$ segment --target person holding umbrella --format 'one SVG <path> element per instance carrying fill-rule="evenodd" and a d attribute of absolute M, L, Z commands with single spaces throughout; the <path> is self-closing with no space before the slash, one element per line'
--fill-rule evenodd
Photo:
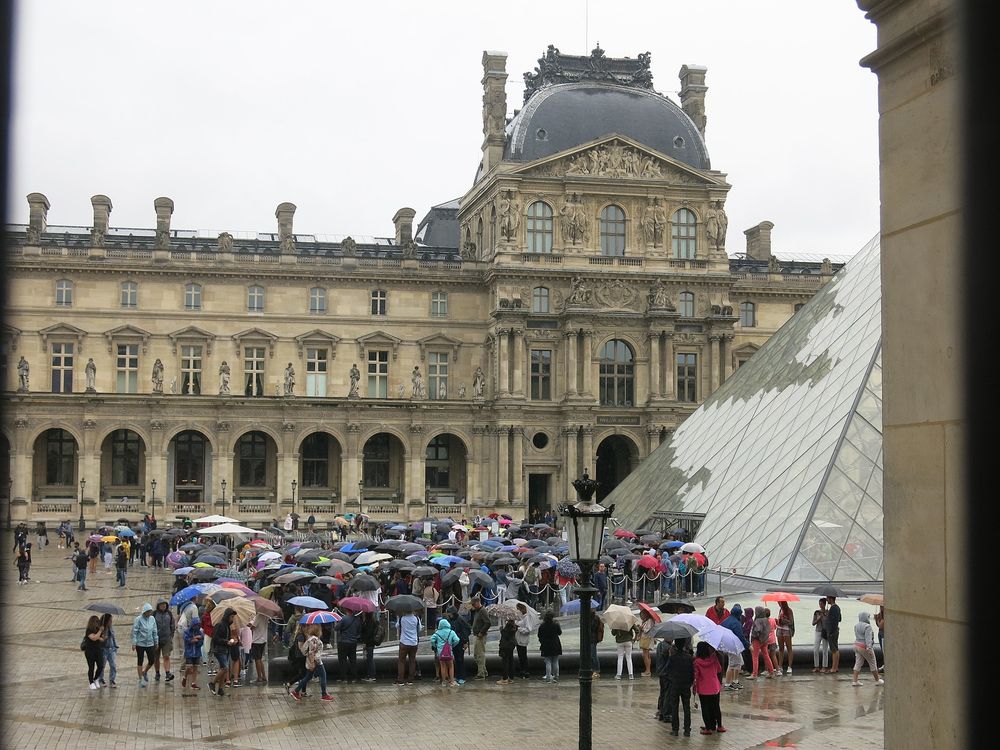
<path fill-rule="evenodd" d="M 340 674 L 340 682 L 347 683 L 358 679 L 357 652 L 358 643 L 361 635 L 362 621 L 347 609 L 344 616 L 335 626 L 337 636 L 338 666 Z"/>
<path fill-rule="evenodd" d="M 486 649 L 485 645 L 487 634 L 492 624 L 489 616 L 483 607 L 481 599 L 478 595 L 472 597 L 471 608 L 474 613 L 471 629 L 473 637 L 473 654 L 477 667 L 476 680 L 485 680 L 488 676 L 486 665 Z"/>
<path fill-rule="evenodd" d="M 704 725 L 699 732 L 703 735 L 710 735 L 716 732 L 723 733 L 728 730 L 723 726 L 720 703 L 721 687 L 721 670 L 716 651 L 707 642 L 701 641 L 697 645 L 695 654 L 693 687 L 697 697 L 695 706 L 697 709 L 697 701 L 701 702 Z"/>
<path fill-rule="evenodd" d="M 218 670 L 213 681 L 208 684 L 212 693 L 220 697 L 225 695 L 224 688 L 226 681 L 230 674 L 231 656 L 231 650 L 238 642 L 236 620 L 236 611 L 231 608 L 227 608 L 220 619 L 214 624 L 211 641 L 213 654 L 218 664 Z"/>
<path fill-rule="evenodd" d="M 197 685 L 197 675 L 204 639 L 204 633 L 199 617 L 189 618 L 186 628 L 182 632 L 184 647 L 183 651 L 185 663 L 181 686 L 185 687 L 190 683 L 192 690 L 199 690 L 201 686 Z"/>
<path fill-rule="evenodd" d="M 315 676 L 319 676 L 321 691 L 321 701 L 330 702 L 335 699 L 327 691 L 327 678 L 325 668 L 321 656 L 323 646 L 320 636 L 322 631 L 319 624 L 310 623 L 303 626 L 303 633 L 305 640 L 302 645 L 301 649 L 305 656 L 307 673 L 289 694 L 297 701 L 301 701 L 306 685 Z"/>
<path fill-rule="evenodd" d="M 559 676 L 559 657 L 562 653 L 560 637 L 562 633 L 561 626 L 555 620 L 553 610 L 547 610 L 543 616 L 543 620 L 538 629 L 538 636 L 540 652 L 545 664 L 545 675 L 541 680 L 557 684 Z"/>
<path fill-rule="evenodd" d="M 682 706 L 684 713 L 684 737 L 690 736 L 691 726 L 691 712 L 690 697 L 695 675 L 693 655 L 689 649 L 689 639 L 676 639 L 667 653 L 664 665 L 659 668 L 667 683 L 667 690 L 664 703 L 661 708 L 661 721 L 666 721 L 665 717 L 669 717 L 672 736 L 678 736 L 680 728 L 679 710 Z"/>
<path fill-rule="evenodd" d="M 415 609 L 408 609 L 397 620 L 396 625 L 399 636 L 399 644 L 397 670 L 397 679 L 395 685 L 412 685 L 417 672 L 416 657 L 419 642 L 420 618 L 414 613 Z"/>
<path fill-rule="evenodd" d="M 791 676 L 793 655 L 792 646 L 792 639 L 794 635 L 794 615 L 787 600 L 782 600 L 778 602 L 779 616 L 777 620 L 776 635 L 778 648 L 777 667 L 778 674 L 782 673 L 783 663 L 787 660 L 787 666 L 784 673 Z"/>
<path fill-rule="evenodd" d="M 129 562 L 125 544 L 118 544 L 115 558 L 116 578 L 119 589 L 126 587 L 126 576 Z"/>

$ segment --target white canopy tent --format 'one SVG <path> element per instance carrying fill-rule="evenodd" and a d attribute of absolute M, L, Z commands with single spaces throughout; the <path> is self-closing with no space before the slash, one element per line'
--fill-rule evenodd
<path fill-rule="evenodd" d="M 267 532 L 247 527 L 234 523 L 222 523 L 220 524 L 198 529 L 196 533 L 204 535 L 266 535 Z"/>
<path fill-rule="evenodd" d="M 236 519 L 221 515 L 209 515 L 200 518 L 194 519 L 191 522 L 195 524 L 225 524 L 229 523 L 236 524 L 240 522 Z"/>

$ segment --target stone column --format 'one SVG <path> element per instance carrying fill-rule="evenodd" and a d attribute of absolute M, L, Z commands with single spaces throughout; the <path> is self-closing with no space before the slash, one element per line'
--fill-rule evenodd
<path fill-rule="evenodd" d="M 565 396 L 570 397 L 577 395 L 577 335 L 576 331 L 564 332 L 564 343 L 566 367 L 566 377 Z"/>
<path fill-rule="evenodd" d="M 524 427 L 514 425 L 511 429 L 511 444 L 510 448 L 511 456 L 511 501 L 515 504 L 522 504 L 524 499 L 523 483 L 523 457 Z"/>
<path fill-rule="evenodd" d="M 425 487 L 426 473 L 425 469 L 426 459 L 423 435 L 424 429 L 423 425 L 414 424 L 409 427 L 410 433 L 409 445 L 407 447 L 407 468 L 408 476 L 405 484 L 409 489 L 405 491 L 404 502 L 408 504 L 410 500 L 425 499 Z"/>
<path fill-rule="evenodd" d="M 647 441 L 647 455 L 653 452 L 659 445 L 660 427 L 656 425 L 651 424 L 646 427 Z"/>
<path fill-rule="evenodd" d="M 591 330 L 585 330 L 583 336 L 581 358 L 583 368 L 582 389 L 581 393 L 586 396 L 593 397 L 592 379 L 593 371 L 592 358 L 592 349 L 594 332 Z"/>
<path fill-rule="evenodd" d="M 660 350 L 660 333 L 651 331 L 648 335 L 649 341 L 649 390 L 647 401 L 651 401 L 660 396 L 661 391 L 660 380 L 661 371 Z"/>
<path fill-rule="evenodd" d="M 706 397 L 717 390 L 719 386 L 720 365 L 720 343 L 721 335 L 714 334 L 709 336 L 711 354 L 710 375 L 710 390 Z"/>
<path fill-rule="evenodd" d="M 483 481 L 483 436 L 486 428 L 475 425 L 472 429 L 473 437 L 472 457 L 467 456 L 467 464 L 469 468 L 467 480 L 467 499 L 471 511 L 471 506 L 480 505 L 486 494 L 482 485 Z"/>
<path fill-rule="evenodd" d="M 512 395 L 523 398 L 525 394 L 525 375 L 524 371 L 525 351 L 525 341 L 522 328 L 515 328 L 511 330 L 510 342 L 513 349 L 513 386 L 511 390 Z"/>
<path fill-rule="evenodd" d="M 163 424 L 155 419 L 151 424 L 150 443 L 146 446 L 145 477 L 145 505 L 147 509 L 152 499 L 152 480 L 155 479 L 157 483 L 157 501 L 169 499 L 173 489 L 168 487 L 166 470 L 168 445 L 164 439 Z"/>
<path fill-rule="evenodd" d="M 11 500 L 15 499 L 19 502 L 31 503 L 33 491 L 33 450 L 30 446 L 28 450 L 20 450 L 13 452 L 12 471 L 11 476 L 14 481 L 11 492 Z"/>
<path fill-rule="evenodd" d="M 675 397 L 675 381 L 676 365 L 672 340 L 673 336 L 673 332 L 667 332 L 664 336 L 664 375 L 661 385 L 661 389 L 660 393 L 668 400 L 673 400 Z"/>
<path fill-rule="evenodd" d="M 562 434 L 565 444 L 563 471 L 564 479 L 564 496 L 568 502 L 576 502 L 576 492 L 571 482 L 579 476 L 578 465 L 578 449 L 577 445 L 578 429 L 574 426 L 562 428 Z"/>
<path fill-rule="evenodd" d="M 507 503 L 510 497 L 508 480 L 510 467 L 509 462 L 509 443 L 510 427 L 506 426 L 500 426 L 497 430 L 498 451 L 497 470 L 497 476 L 498 480 L 497 489 L 497 499 L 498 503 Z"/>
<path fill-rule="evenodd" d="M 592 426 L 584 426 L 582 430 L 583 432 L 583 462 L 581 468 L 581 473 L 585 469 L 590 477 L 594 477 L 596 469 L 595 466 L 596 462 L 596 458 L 594 454 L 593 435 L 594 431 Z"/>
<path fill-rule="evenodd" d="M 726 382 L 732 374 L 732 354 L 731 349 L 734 338 L 734 334 L 725 334 L 723 337 L 724 346 L 722 355 L 723 375 L 722 382 Z"/>
<path fill-rule="evenodd" d="M 510 329 L 497 329 L 498 345 L 498 362 L 499 368 L 498 381 L 498 396 L 501 397 L 509 396 L 510 392 L 509 377 L 509 358 L 510 354 L 509 337 Z"/>
<path fill-rule="evenodd" d="M 347 445 L 343 455 L 345 464 L 343 474 L 346 482 L 343 493 L 344 500 L 360 501 L 359 492 L 359 482 L 362 478 L 360 434 L 360 425 L 350 422 L 347 426 Z"/>

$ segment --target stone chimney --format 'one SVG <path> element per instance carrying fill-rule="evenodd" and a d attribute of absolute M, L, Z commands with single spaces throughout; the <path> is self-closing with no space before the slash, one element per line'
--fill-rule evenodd
<path fill-rule="evenodd" d="M 27 195 L 27 201 L 29 205 L 29 215 L 28 238 L 29 244 L 38 244 L 47 227 L 47 213 L 50 206 L 48 199 L 44 194 L 36 192 Z"/>
<path fill-rule="evenodd" d="M 771 231 L 775 225 L 769 221 L 764 221 L 754 227 L 745 230 L 746 242 L 746 254 L 749 259 L 765 261 L 769 261 L 771 257 Z"/>
<path fill-rule="evenodd" d="M 507 105 L 505 87 L 507 78 L 506 67 L 507 53 L 495 51 L 484 51 L 482 59 L 484 74 L 482 81 L 483 89 L 483 170 L 484 174 L 501 161 L 504 149 Z"/>
<path fill-rule="evenodd" d="M 707 89 L 705 82 L 707 68 L 703 66 L 691 65 L 685 65 L 680 69 L 679 76 L 681 87 L 680 100 L 683 111 L 690 117 L 704 139 L 707 118 L 705 112 L 705 96 Z"/>
<path fill-rule="evenodd" d="M 415 210 L 408 207 L 403 207 L 396 212 L 392 220 L 395 227 L 395 245 L 402 246 L 413 239 L 412 227 L 415 214 Z"/>
<path fill-rule="evenodd" d="M 113 207 L 109 198 L 104 195 L 94 195 L 91 199 L 93 210 L 93 216 L 92 239 L 94 245 L 99 247 L 103 244 L 104 238 L 107 233 L 109 226 L 109 218 Z"/>
<path fill-rule="evenodd" d="M 280 238 L 293 235 L 293 218 L 296 210 L 296 206 L 289 202 L 283 202 L 276 207 L 275 216 L 278 222 L 278 233 Z"/>
<path fill-rule="evenodd" d="M 174 208 L 174 203 L 170 198 L 164 197 L 160 197 L 154 200 L 154 207 L 156 215 L 156 236 L 155 249 L 164 250 L 169 249 L 170 243 L 170 230 L 171 218 Z"/>

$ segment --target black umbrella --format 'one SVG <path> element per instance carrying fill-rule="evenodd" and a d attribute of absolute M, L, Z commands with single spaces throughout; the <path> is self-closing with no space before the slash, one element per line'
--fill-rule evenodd
<path fill-rule="evenodd" d="M 692 613 L 695 611 L 695 607 L 687 602 L 670 602 L 668 601 L 658 605 L 658 609 L 662 612 L 669 614 Z"/>
<path fill-rule="evenodd" d="M 324 556 L 332 560 L 339 560 L 345 562 L 352 563 L 352 557 L 347 553 L 337 551 L 333 551 L 328 553 Z"/>
<path fill-rule="evenodd" d="M 385 540 L 374 547 L 374 551 L 391 552 L 399 552 L 403 544 L 400 540 Z"/>
<path fill-rule="evenodd" d="M 673 640 L 681 638 L 690 639 L 696 634 L 698 629 L 694 626 L 683 622 L 678 622 L 674 620 L 669 620 L 659 623 L 653 626 L 650 632 L 650 636 L 666 640 Z"/>
<path fill-rule="evenodd" d="M 455 568 L 477 568 L 480 566 L 477 562 L 470 560 L 462 560 L 451 563 Z"/>
<path fill-rule="evenodd" d="M 421 552 L 425 549 L 423 545 L 415 543 L 404 543 L 399 547 L 399 551 L 405 554 L 411 554 L 415 552 Z"/>
<path fill-rule="evenodd" d="M 337 584 L 342 584 L 343 582 L 331 576 L 324 575 L 309 580 L 309 584 L 320 584 L 324 585 Z"/>
<path fill-rule="evenodd" d="M 397 559 L 388 562 L 384 567 L 389 570 L 410 572 L 416 567 L 414 563 L 406 560 L 401 560 Z"/>
<path fill-rule="evenodd" d="M 557 536 L 550 536 L 545 540 L 549 545 L 553 545 L 558 546 L 564 543 L 564 541 L 561 537 Z"/>
<path fill-rule="evenodd" d="M 455 556 L 460 557 L 466 559 L 472 559 L 475 553 L 471 550 L 459 550 Z"/>
<path fill-rule="evenodd" d="M 358 575 L 351 579 L 348 585 L 348 590 L 352 592 L 357 591 L 365 592 L 366 591 L 378 591 L 381 587 L 379 583 L 373 576 L 363 575 Z"/>
<path fill-rule="evenodd" d="M 196 581 L 209 581 L 213 580 L 221 575 L 221 571 L 214 568 L 197 568 L 189 574 L 192 579 Z"/>
<path fill-rule="evenodd" d="M 401 539 L 403 532 L 398 530 L 388 529 L 383 532 L 383 536 L 391 538 L 384 541 L 383 544 L 387 541 L 401 541 Z"/>
<path fill-rule="evenodd" d="M 126 610 L 115 604 L 107 602 L 96 602 L 87 605 L 84 609 L 86 610 L 116 615 L 124 615 Z"/>
<path fill-rule="evenodd" d="M 491 561 L 488 565 L 492 568 L 500 567 L 508 565 L 518 565 L 518 560 L 512 556 L 508 555 L 499 557 Z"/>
<path fill-rule="evenodd" d="M 452 551 L 461 549 L 461 546 L 455 543 L 451 542 L 444 542 L 436 545 L 436 549 L 448 551 Z"/>
<path fill-rule="evenodd" d="M 608 555 L 603 555 L 599 557 L 599 562 L 608 565 L 613 565 L 615 561 L 613 558 Z"/>
<path fill-rule="evenodd" d="M 423 603 L 421 599 L 415 596 L 403 594 L 391 597 L 386 602 L 386 606 L 387 610 L 393 613 L 403 613 L 419 611 L 423 609 Z"/>
<path fill-rule="evenodd" d="M 523 546 L 531 548 L 535 548 L 543 546 L 547 546 L 545 541 L 540 539 L 533 539 L 526 542 Z"/>
<path fill-rule="evenodd" d="M 434 576 L 439 570 L 430 566 L 416 566 L 411 572 L 411 576 L 417 577 Z"/>
<path fill-rule="evenodd" d="M 426 537 L 419 537 L 414 540 L 414 543 L 418 543 L 425 547 L 434 544 L 433 540 Z"/>
<path fill-rule="evenodd" d="M 831 584 L 823 584 L 813 589 L 812 593 L 828 597 L 846 597 L 846 592 Z"/>
<path fill-rule="evenodd" d="M 216 554 L 207 554 L 203 553 L 196 556 L 192 562 L 203 562 L 212 565 L 222 565 L 227 563 L 227 560 Z"/>
<path fill-rule="evenodd" d="M 188 543 L 181 546 L 180 550 L 188 552 L 195 551 L 201 551 L 206 548 L 204 544 L 198 543 Z"/>

